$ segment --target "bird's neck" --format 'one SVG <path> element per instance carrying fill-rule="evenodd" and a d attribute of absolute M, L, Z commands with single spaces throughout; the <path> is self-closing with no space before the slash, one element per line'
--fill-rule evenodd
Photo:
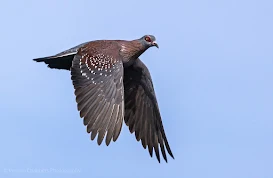
<path fill-rule="evenodd" d="M 120 43 L 121 47 L 120 54 L 123 58 L 123 62 L 125 63 L 130 62 L 130 63 L 136 60 L 141 54 L 147 50 L 148 49 L 144 47 L 139 40 L 135 40 L 131 41 L 123 41 Z"/>

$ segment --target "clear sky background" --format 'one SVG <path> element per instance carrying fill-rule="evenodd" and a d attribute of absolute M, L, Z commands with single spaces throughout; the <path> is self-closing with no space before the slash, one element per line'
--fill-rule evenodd
<path fill-rule="evenodd" d="M 91 177 L 144 178 L 148 177 L 197 178 L 273 178 L 273 0 L 236 0 L 146 1 L 142 0 L 130 1 L 47 0 L 1 1 L 0 11 L 1 67 L 0 141 L 0 177 L 26 177 L 30 178 L 47 177 L 55 178 L 64 177 Z M 143 149 L 124 124 L 119 140 L 106 148 L 105 143 L 98 147 L 96 142 L 90 140 L 77 110 L 69 71 L 51 70 L 45 64 L 32 62 L 33 58 L 52 55 L 84 42 L 99 39 L 124 39 L 129 40 L 139 38 L 145 34 L 155 35 L 160 46 L 159 50 L 151 48 L 141 57 L 151 72 L 167 136 L 176 160 L 169 158 L 169 162 L 159 164 L 155 158 L 150 158 L 148 151 Z"/>

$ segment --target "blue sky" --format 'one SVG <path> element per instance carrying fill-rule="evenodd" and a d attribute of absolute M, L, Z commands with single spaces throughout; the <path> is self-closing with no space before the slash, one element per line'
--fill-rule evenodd
<path fill-rule="evenodd" d="M 33 1 L 35 0 L 14 1 L 10 0 L 1 2 L 0 13 L 1 26 L 0 35 L 2 52 L 0 73 L 1 77 L 0 132 L 1 145 L 0 152 L 0 177 L 68 177 L 128 177 L 132 178 L 153 177 L 196 178 L 272 178 L 273 174 L 273 52 L 273 1 L 265 0 L 226 0 L 220 1 L 210 0 L 174 1 L 113 1 L 61 0 L 57 1 L 49 0 Z M 152 48 L 140 57 L 151 71 L 166 133 L 176 160 L 169 159 L 169 163 L 158 164 L 156 158 L 150 158 L 148 151 L 143 149 L 140 143 L 135 141 L 135 137 L 129 133 L 128 128 L 124 125 L 118 141 L 106 147 L 104 143 L 100 146 L 90 140 L 77 110 L 69 71 L 51 70 L 42 64 L 33 62 L 33 58 L 51 55 L 84 42 L 97 39 L 136 39 L 146 34 L 155 35 L 160 46 L 159 50 Z"/>

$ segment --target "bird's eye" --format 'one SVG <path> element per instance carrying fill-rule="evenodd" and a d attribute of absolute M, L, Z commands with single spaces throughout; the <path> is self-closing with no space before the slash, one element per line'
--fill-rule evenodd
<path fill-rule="evenodd" d="M 145 41 L 150 42 L 152 41 L 150 37 L 146 36 L 148 37 L 145 37 Z"/>

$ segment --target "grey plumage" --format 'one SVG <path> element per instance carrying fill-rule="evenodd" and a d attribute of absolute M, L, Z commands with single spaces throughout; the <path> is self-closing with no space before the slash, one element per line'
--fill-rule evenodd
<path fill-rule="evenodd" d="M 153 85 L 150 73 L 145 65 L 138 57 L 150 47 L 154 46 L 158 47 L 154 36 L 150 35 L 146 35 L 141 38 L 132 41 L 118 40 L 100 40 L 87 42 L 53 56 L 34 59 L 34 61 L 41 62 L 45 62 L 50 68 L 70 70 L 71 74 L 71 78 L 75 91 L 77 107 L 83 120 L 83 124 L 87 126 L 87 132 L 91 134 L 92 141 L 97 137 L 97 143 L 100 145 L 105 137 L 106 146 L 110 144 L 111 140 L 115 141 L 118 139 L 122 126 L 123 118 L 131 133 L 135 132 L 136 141 L 141 141 L 144 148 L 148 148 L 151 158 L 154 151 L 159 162 L 160 162 L 159 150 L 159 146 L 164 159 L 167 163 L 166 149 L 170 156 L 174 158 L 165 134 Z"/>

